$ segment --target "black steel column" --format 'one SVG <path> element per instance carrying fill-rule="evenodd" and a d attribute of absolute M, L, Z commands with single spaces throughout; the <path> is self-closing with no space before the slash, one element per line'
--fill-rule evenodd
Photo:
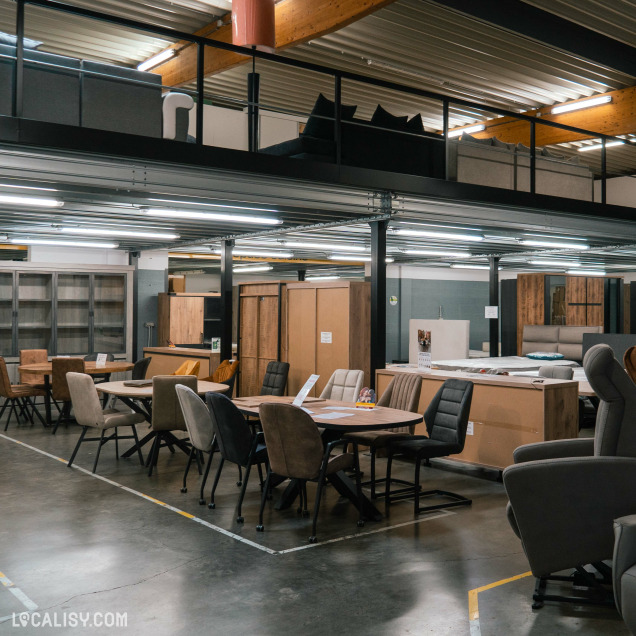
<path fill-rule="evenodd" d="M 386 239 L 388 220 L 370 222 L 371 232 L 371 326 L 369 347 L 370 351 L 370 386 L 375 389 L 375 369 L 384 369 L 386 364 Z"/>
<path fill-rule="evenodd" d="M 16 63 L 14 71 L 14 90 L 12 108 L 12 117 L 22 117 L 23 109 L 23 88 L 24 84 L 23 80 L 24 72 L 24 39 L 25 17 L 25 6 L 23 1 L 19 1 L 17 6 L 16 19 Z"/>
<path fill-rule="evenodd" d="M 489 305 L 499 307 L 499 284 L 498 271 L 499 257 L 489 257 L 490 266 L 489 285 Z M 499 317 L 489 319 L 489 329 L 490 357 L 499 357 Z"/>
<path fill-rule="evenodd" d="M 450 105 L 448 99 L 443 99 L 443 128 L 444 150 L 444 154 L 445 158 L 444 163 L 444 179 L 448 180 L 450 173 L 450 146 L 448 134 L 449 134 L 449 109 Z"/>
<path fill-rule="evenodd" d="M 602 138 L 601 161 L 602 178 L 601 181 L 601 202 L 606 205 L 607 201 L 607 161 L 606 138 L 604 137 Z"/>
<path fill-rule="evenodd" d="M 196 144 L 203 145 L 204 114 L 204 71 L 205 49 L 205 45 L 199 43 L 197 46 L 197 93 L 196 116 Z"/>
<path fill-rule="evenodd" d="M 259 141 L 259 109 L 258 104 L 260 96 L 260 74 L 251 71 L 248 76 L 248 147 L 250 152 L 257 152 Z"/>
<path fill-rule="evenodd" d="M 299 269 L 297 272 L 298 277 L 298 281 L 303 282 L 305 281 L 306 277 L 306 270 L 304 269 Z"/>
<path fill-rule="evenodd" d="M 221 246 L 221 341 L 220 355 L 221 360 L 232 359 L 232 267 L 233 263 L 232 258 L 232 249 L 234 245 L 234 241 L 230 240 L 224 240 Z"/>
<path fill-rule="evenodd" d="M 536 191 L 536 128 L 535 123 L 533 120 L 530 124 L 530 192 L 534 194 Z"/>

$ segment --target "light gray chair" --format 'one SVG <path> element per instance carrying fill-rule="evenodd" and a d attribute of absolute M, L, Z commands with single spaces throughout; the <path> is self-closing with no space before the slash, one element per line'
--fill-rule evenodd
<path fill-rule="evenodd" d="M 614 545 L 613 519 L 636 512 L 636 443 L 636 385 L 630 380 L 608 345 L 597 345 L 588 350 L 584 360 L 585 371 L 591 385 L 600 400 L 596 423 L 595 437 L 551 441 L 521 446 L 514 453 L 514 464 L 503 471 L 503 480 L 509 499 L 507 511 L 512 528 L 521 540 L 536 581 L 533 608 L 541 608 L 545 600 L 572 601 L 573 598 L 546 594 L 547 583 L 552 580 L 571 580 L 575 584 L 599 589 L 611 581 L 609 570 L 602 562 L 611 559 Z M 569 568 L 576 568 L 573 575 L 566 577 L 553 574 Z M 583 566 L 593 564 L 601 577 L 587 572 Z"/>
<path fill-rule="evenodd" d="M 632 634 L 636 634 L 636 515 L 631 515 L 614 520 L 614 527 L 615 541 L 612 567 L 615 605 Z"/>
<path fill-rule="evenodd" d="M 135 444 L 139 444 L 135 425 L 143 423 L 146 419 L 143 415 L 132 412 L 122 412 L 111 409 L 103 410 L 96 387 L 90 375 L 76 372 L 68 372 L 66 376 L 74 413 L 78 424 L 83 428 L 67 467 L 71 467 L 81 444 L 87 441 L 95 441 L 99 442 L 92 471 L 95 474 L 102 446 L 110 440 L 115 440 L 116 457 L 119 456 L 118 441 L 125 439 L 135 439 Z M 122 436 L 118 434 L 118 427 L 130 426 L 132 430 L 132 435 Z M 85 436 L 90 427 L 100 432 L 100 437 L 86 438 Z M 140 462 L 143 466 L 143 458 L 140 450 L 137 450 Z M 106 431 L 114 429 L 113 433 L 106 438 Z"/>
<path fill-rule="evenodd" d="M 356 402 L 362 388 L 364 380 L 364 372 L 360 370 L 337 369 L 335 370 L 321 393 L 320 398 L 349 402 Z"/>
<path fill-rule="evenodd" d="M 574 369 L 571 367 L 556 365 L 551 366 L 543 366 L 538 369 L 538 377 L 545 378 L 567 380 L 572 380 L 573 378 Z"/>

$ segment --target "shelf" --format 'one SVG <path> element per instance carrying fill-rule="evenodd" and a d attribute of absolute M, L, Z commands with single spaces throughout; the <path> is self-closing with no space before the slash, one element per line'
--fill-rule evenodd
<path fill-rule="evenodd" d="M 48 303 L 52 303 L 51 299 L 30 298 L 18 298 L 18 302 L 20 303 L 33 302 Z"/>
<path fill-rule="evenodd" d="M 83 324 L 76 324 L 78 325 L 70 324 L 62 324 L 62 325 L 58 323 L 57 326 L 58 329 L 84 329 L 88 330 L 89 328 L 87 325 Z"/>
<path fill-rule="evenodd" d="M 94 301 L 96 303 L 124 303 L 124 299 L 99 299 L 95 298 Z"/>
<path fill-rule="evenodd" d="M 67 298 L 62 299 L 58 298 L 58 304 L 61 303 L 78 303 L 89 304 L 89 300 L 88 298 L 84 299 L 70 299 L 72 298 L 66 299 Z"/>
<path fill-rule="evenodd" d="M 123 330 L 124 326 L 120 324 L 112 325 L 111 325 L 94 324 L 94 329 L 116 329 Z"/>

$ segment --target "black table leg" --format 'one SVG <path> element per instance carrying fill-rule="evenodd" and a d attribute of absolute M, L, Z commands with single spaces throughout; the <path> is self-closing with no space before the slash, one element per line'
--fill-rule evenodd
<path fill-rule="evenodd" d="M 45 383 L 45 394 L 44 398 L 45 410 L 45 418 L 46 426 L 52 426 L 51 401 L 51 389 L 50 376 L 46 374 L 44 375 Z"/>
<path fill-rule="evenodd" d="M 341 471 L 327 476 L 328 481 L 331 483 L 341 496 L 348 498 L 358 508 L 358 501 L 355 483 L 343 472 Z M 366 519 L 375 521 L 379 521 L 383 518 L 380 512 L 366 496 L 363 492 L 362 495 L 362 516 Z"/>

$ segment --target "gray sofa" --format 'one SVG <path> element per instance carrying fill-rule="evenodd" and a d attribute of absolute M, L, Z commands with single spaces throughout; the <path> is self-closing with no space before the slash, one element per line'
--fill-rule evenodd
<path fill-rule="evenodd" d="M 161 138 L 163 133 L 161 76 L 154 73 L 51 54 L 32 49 L 24 49 L 24 76 L 23 117 L 35 120 Z M 16 50 L 15 46 L 0 43 L 0 115 L 11 116 L 13 99 L 13 79 Z M 179 126 L 179 139 L 184 140 L 188 131 Z"/>
<path fill-rule="evenodd" d="M 597 326 L 565 326 L 543 325 L 525 325 L 523 328 L 521 356 L 525 356 L 529 353 L 536 352 L 547 352 L 564 354 L 565 359 L 572 360 L 580 363 L 583 359 L 583 335 L 590 333 L 598 334 L 603 332 L 603 327 Z"/>

